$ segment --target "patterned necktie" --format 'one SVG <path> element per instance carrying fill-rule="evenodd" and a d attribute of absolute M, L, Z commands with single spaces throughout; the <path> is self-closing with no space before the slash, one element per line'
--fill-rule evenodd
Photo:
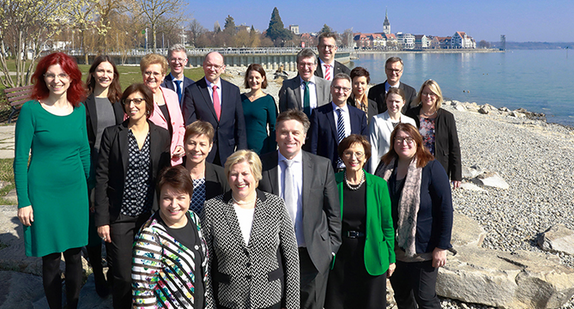
<path fill-rule="evenodd" d="M 176 86 L 176 92 L 177 92 L 180 106 L 181 108 L 182 100 L 182 92 L 181 85 L 182 81 L 178 80 L 174 80 L 174 82 Z"/>
<path fill-rule="evenodd" d="M 294 225 L 296 218 L 296 212 L 295 214 L 296 208 L 295 195 L 295 191 L 293 187 L 293 179 L 291 167 L 292 167 L 293 161 L 287 160 L 283 160 L 285 167 L 283 175 L 283 182 L 284 186 L 283 191 L 283 198 L 285 202 L 288 213 Z"/>
<path fill-rule="evenodd" d="M 309 81 L 304 81 L 305 88 L 304 89 L 304 97 L 303 104 L 304 102 L 303 109 L 304 112 L 309 118 L 311 114 L 310 101 L 310 100 Z"/>
<path fill-rule="evenodd" d="M 217 92 L 217 85 L 213 85 L 213 101 L 214 107 L 217 117 L 218 121 L 220 120 L 221 108 L 221 106 L 219 96 Z"/>
<path fill-rule="evenodd" d="M 175 80 L 173 81 L 175 84 L 175 92 L 177 92 L 177 97 L 179 100 L 179 105 L 181 108 L 181 81 L 179 80 Z"/>
<path fill-rule="evenodd" d="M 325 79 L 331 81 L 332 77 L 331 76 L 331 72 L 330 70 L 331 66 L 327 64 L 324 64 L 325 68 Z"/>
<path fill-rule="evenodd" d="M 337 127 L 337 132 L 338 144 L 346 137 L 345 134 L 345 125 L 343 115 L 343 110 L 340 108 L 337 109 L 338 114 Z M 342 167 L 343 163 L 340 157 L 337 161 L 337 167 Z"/>

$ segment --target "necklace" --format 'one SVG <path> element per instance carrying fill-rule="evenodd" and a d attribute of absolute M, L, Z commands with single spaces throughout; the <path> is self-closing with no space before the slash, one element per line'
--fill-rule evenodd
<path fill-rule="evenodd" d="M 423 115 L 427 117 L 430 117 L 436 114 L 437 112 L 437 110 L 436 110 L 432 113 L 428 114 L 423 112 Z"/>
<path fill-rule="evenodd" d="M 355 191 L 359 189 L 365 181 L 365 173 L 363 172 L 361 180 L 359 183 L 360 184 L 354 185 L 350 184 L 347 178 L 346 173 L 345 176 L 345 183 L 350 190 Z"/>

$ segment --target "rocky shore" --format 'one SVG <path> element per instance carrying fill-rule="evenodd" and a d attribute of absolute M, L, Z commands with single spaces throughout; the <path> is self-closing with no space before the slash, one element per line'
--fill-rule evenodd
<path fill-rule="evenodd" d="M 443 107 L 453 113 L 456 119 L 462 154 L 462 164 L 465 169 L 464 187 L 453 191 L 453 202 L 456 213 L 476 223 L 483 230 L 484 238 L 478 245 L 481 249 L 501 252 L 510 256 L 529 251 L 565 269 L 574 270 L 574 256 L 570 253 L 542 250 L 538 243 L 539 237 L 550 228 L 560 224 L 570 231 L 574 230 L 574 128 L 548 123 L 539 119 L 541 115 L 532 114 L 522 110 L 512 111 L 471 103 L 447 101 Z M 111 299 L 101 302 L 93 290 L 92 279 L 89 279 L 80 302 L 80 308 L 105 308 Z M 25 308 L 45 308 L 40 294 L 35 293 L 32 307 L 22 298 L 5 302 L 0 298 L 0 308 L 9 308 L 5 305 L 18 303 Z M 442 308 L 494 308 L 488 306 L 442 298 Z M 242 87 L 245 68 L 228 68 L 226 79 L 240 86 L 242 92 L 248 91 Z M 15 210 L 6 208 L 3 212 L 8 222 L 2 229 L 0 241 L 19 224 L 11 217 Z M 481 185 L 476 175 L 481 173 L 487 175 L 497 174 L 504 185 L 494 186 Z M 265 91 L 276 98 L 281 84 L 273 81 L 273 72 L 268 72 L 269 86 Z M 8 284 L 3 279 L 0 285 L 0 296 L 8 288 L 10 293 L 16 293 L 16 283 Z M 21 282 L 29 280 L 24 286 L 33 286 L 41 290 L 41 282 L 35 275 L 29 279 L 17 279 Z M 17 247 L 16 238 L 20 235 L 15 234 L 6 248 L 0 245 L 0 257 L 9 258 L 2 253 L 13 243 Z M 571 298 L 561 309 L 574 309 L 574 298 Z M 16 273 L 10 271 L 11 281 L 16 280 Z M 18 265 L 19 271 L 30 272 L 24 270 L 23 265 Z M 544 308 L 544 303 L 533 307 Z M 396 308 L 391 302 L 387 308 Z M 449 260 L 454 263 L 455 258 L 449 256 Z M 7 273 L 0 276 L 9 279 Z M 290 72 L 291 78 L 296 73 Z"/>

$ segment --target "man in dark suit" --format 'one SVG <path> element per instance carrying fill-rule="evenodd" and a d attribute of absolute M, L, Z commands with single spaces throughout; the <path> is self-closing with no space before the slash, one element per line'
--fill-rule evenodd
<path fill-rule="evenodd" d="M 305 141 L 306 133 L 309 127 L 309 120 L 303 112 L 298 110 L 289 110 L 280 114 L 277 119 L 276 132 L 276 138 L 279 150 L 262 156 L 262 177 L 258 187 L 263 191 L 279 195 L 285 200 L 287 209 L 295 228 L 296 237 L 299 249 L 301 290 L 301 309 L 322 309 L 324 302 L 329 269 L 334 256 L 341 244 L 341 219 L 339 197 L 332 168 L 329 160 L 300 150 Z"/>
<path fill-rule="evenodd" d="M 185 88 L 194 83 L 194 81 L 184 76 L 184 69 L 188 62 L 188 60 L 185 47 L 180 44 L 175 44 L 170 47 L 168 54 L 168 60 L 171 71 L 165 78 L 161 86 L 175 91 L 178 95 L 180 107 L 182 107 L 183 97 Z"/>
<path fill-rule="evenodd" d="M 297 55 L 297 65 L 298 75 L 291 79 L 285 80 L 279 92 L 279 111 L 283 112 L 289 109 L 295 109 L 303 111 L 309 117 L 313 108 L 329 103 L 331 101 L 330 92 L 330 84 L 327 80 L 313 75 L 317 67 L 317 58 L 315 54 L 312 50 L 307 48 L 300 51 Z"/>
<path fill-rule="evenodd" d="M 346 103 L 351 91 L 351 78 L 346 74 L 340 73 L 334 76 L 331 86 L 332 102 L 317 108 L 313 110 L 311 118 L 311 135 L 309 139 L 311 145 L 310 152 L 330 159 L 334 170 L 337 171 L 344 168 L 344 164 L 338 155 L 338 144 L 344 138 L 352 134 L 356 134 L 368 136 L 368 129 L 366 117 L 364 112 Z"/>
<path fill-rule="evenodd" d="M 322 77 L 329 81 L 332 81 L 335 75 L 341 73 L 350 74 L 350 70 L 346 66 L 339 62 L 335 60 L 335 55 L 338 48 L 337 45 L 337 38 L 335 33 L 329 32 L 324 32 L 319 35 L 318 39 L 318 43 L 317 47 L 319 55 L 319 60 L 318 67 L 315 71 L 315 76 Z"/>
<path fill-rule="evenodd" d="M 228 156 L 238 149 L 247 149 L 245 122 L 240 94 L 238 87 L 220 78 L 225 69 L 223 56 L 217 52 L 210 52 L 206 56 L 203 63 L 204 77 L 195 83 L 189 86 L 185 90 L 183 114 L 187 126 L 196 120 L 202 120 L 211 123 L 215 130 L 213 143 L 213 147 L 208 156 L 206 161 L 219 165 L 223 165 Z"/>
<path fill-rule="evenodd" d="M 403 62 L 401 58 L 397 57 L 389 57 L 385 64 L 385 72 L 387 76 L 387 80 L 384 83 L 373 86 L 369 91 L 368 98 L 376 102 L 378 109 L 378 113 L 384 113 L 387 109 L 385 98 L 387 92 L 390 87 L 399 88 L 403 90 L 405 94 L 405 103 L 402 109 L 402 113 L 405 114 L 407 110 L 414 107 L 411 105 L 415 99 L 416 95 L 416 90 L 412 87 L 399 81 L 403 73 Z"/>

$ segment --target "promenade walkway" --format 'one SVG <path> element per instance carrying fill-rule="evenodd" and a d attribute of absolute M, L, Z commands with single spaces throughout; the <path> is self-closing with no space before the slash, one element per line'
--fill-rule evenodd
<path fill-rule="evenodd" d="M 5 125 L 0 126 L 0 159 L 10 158 L 14 158 L 14 144 L 15 124 L 11 124 Z"/>

